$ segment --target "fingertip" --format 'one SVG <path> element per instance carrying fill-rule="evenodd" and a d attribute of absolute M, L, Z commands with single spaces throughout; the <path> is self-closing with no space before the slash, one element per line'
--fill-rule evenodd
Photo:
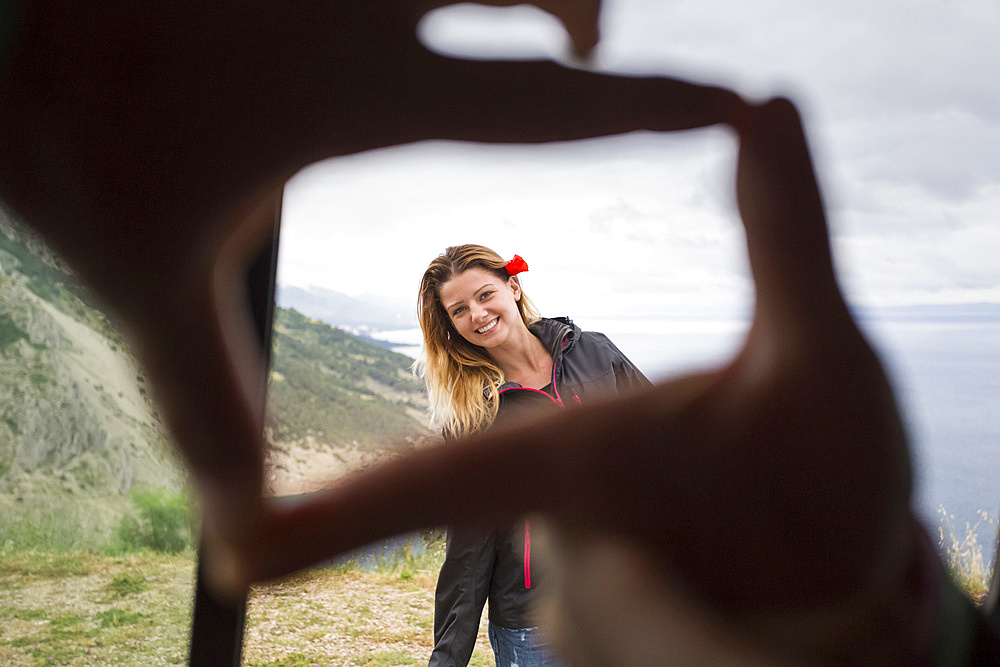
<path fill-rule="evenodd" d="M 205 586 L 214 598 L 226 605 L 238 605 L 245 599 L 250 585 L 249 568 L 240 550 L 222 541 L 203 540 L 199 553 Z"/>
<path fill-rule="evenodd" d="M 779 95 L 767 99 L 761 102 L 752 102 L 747 104 L 746 120 L 747 124 L 757 127 L 762 126 L 788 126 L 793 125 L 801 127 L 801 116 L 797 107 L 790 98 Z"/>

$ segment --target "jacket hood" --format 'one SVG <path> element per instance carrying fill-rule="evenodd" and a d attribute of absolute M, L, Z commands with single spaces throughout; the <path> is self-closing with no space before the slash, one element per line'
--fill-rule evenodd
<path fill-rule="evenodd" d="M 556 318 L 543 318 L 529 326 L 529 331 L 541 340 L 543 344 L 549 352 L 555 364 L 561 362 L 563 356 L 573 348 L 582 331 L 569 317 L 558 317 Z M 518 383 L 508 381 L 499 386 L 500 391 L 510 388 L 521 387 Z M 484 388 L 484 395 L 489 396 L 489 388 Z"/>
<path fill-rule="evenodd" d="M 558 361 L 560 357 L 571 349 L 581 333 L 581 329 L 567 317 L 559 317 L 555 318 L 543 318 L 529 326 L 529 330 L 542 341 L 554 361 Z"/>

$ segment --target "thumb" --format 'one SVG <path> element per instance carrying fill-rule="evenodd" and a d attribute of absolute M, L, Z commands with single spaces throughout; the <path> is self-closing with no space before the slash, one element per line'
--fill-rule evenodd
<path fill-rule="evenodd" d="M 538 0 L 534 3 L 540 8 L 555 16 L 563 25 L 567 32 L 570 39 L 574 55 L 581 58 L 588 56 L 600 39 L 599 24 L 599 19 L 601 7 L 601 0 Z"/>

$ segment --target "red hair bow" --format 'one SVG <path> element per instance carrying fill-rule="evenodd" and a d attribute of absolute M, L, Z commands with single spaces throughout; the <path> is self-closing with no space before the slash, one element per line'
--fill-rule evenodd
<path fill-rule="evenodd" d="M 516 253 L 512 259 L 504 266 L 509 276 L 513 276 L 528 270 L 528 266 L 524 259 L 518 255 Z"/>

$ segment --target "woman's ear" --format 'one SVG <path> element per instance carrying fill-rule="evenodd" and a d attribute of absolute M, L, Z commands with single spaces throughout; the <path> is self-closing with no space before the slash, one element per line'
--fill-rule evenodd
<path fill-rule="evenodd" d="M 508 279 L 508 285 L 512 291 L 515 301 L 519 301 L 521 297 L 521 290 L 519 280 L 516 276 L 510 276 Z"/>

